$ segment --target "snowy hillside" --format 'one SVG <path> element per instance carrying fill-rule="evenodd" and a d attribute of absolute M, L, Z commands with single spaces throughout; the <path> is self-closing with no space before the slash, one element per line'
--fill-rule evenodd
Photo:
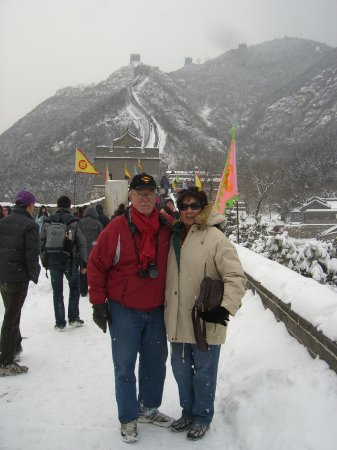
<path fill-rule="evenodd" d="M 203 64 L 191 64 L 175 72 L 167 74 L 154 67 L 143 65 L 123 67 L 98 84 L 60 89 L 56 94 L 39 105 L 0 136 L 0 190 L 7 200 L 23 187 L 34 191 L 42 203 L 52 203 L 59 193 L 72 195 L 74 188 L 74 150 L 79 146 L 90 159 L 94 157 L 96 145 L 108 145 L 128 128 L 141 138 L 153 144 L 151 125 L 159 129 L 161 135 L 160 146 L 161 156 L 171 169 L 192 170 L 198 165 L 199 170 L 221 173 L 230 139 L 230 130 L 233 123 L 237 124 L 238 168 L 239 191 L 243 198 L 251 196 L 251 174 L 260 174 L 269 179 L 277 179 L 278 183 L 268 199 L 271 204 L 292 198 L 296 195 L 299 202 L 312 194 L 320 195 L 324 189 L 333 192 L 336 188 L 335 168 L 337 155 L 336 142 L 337 134 L 336 117 L 337 105 L 336 50 L 320 43 L 304 39 L 284 38 L 249 47 L 235 49 Z M 90 196 L 93 177 L 85 176 L 77 184 L 78 200 L 83 203 Z M 139 103 L 138 112 L 131 106 L 130 87 L 139 76 L 146 76 L 146 82 L 140 84 L 134 92 Z"/>

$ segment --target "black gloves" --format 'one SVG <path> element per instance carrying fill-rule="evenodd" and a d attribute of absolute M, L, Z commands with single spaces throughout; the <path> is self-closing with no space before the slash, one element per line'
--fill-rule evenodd
<path fill-rule="evenodd" d="M 107 327 L 107 322 L 111 323 L 111 318 L 107 303 L 103 303 L 105 304 L 101 304 L 93 305 L 93 319 L 97 326 L 105 333 L 106 333 Z"/>
<path fill-rule="evenodd" d="M 215 310 L 209 311 L 199 312 L 200 317 L 206 322 L 214 323 L 217 324 L 217 323 L 221 324 L 225 326 L 228 324 L 225 322 L 229 320 L 229 311 L 227 311 L 224 307 L 220 306 L 219 306 L 214 309 Z"/>

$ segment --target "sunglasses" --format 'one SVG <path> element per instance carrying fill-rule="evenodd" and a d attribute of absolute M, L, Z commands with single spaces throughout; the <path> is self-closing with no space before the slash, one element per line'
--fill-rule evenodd
<path fill-rule="evenodd" d="M 192 203 L 182 203 L 180 206 L 180 211 L 187 211 L 190 207 L 191 209 L 192 210 L 197 210 L 201 209 L 201 203 L 199 202 L 196 202 Z"/>

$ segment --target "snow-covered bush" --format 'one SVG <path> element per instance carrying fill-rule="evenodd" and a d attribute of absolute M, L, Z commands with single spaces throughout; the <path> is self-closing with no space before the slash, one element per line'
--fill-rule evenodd
<path fill-rule="evenodd" d="M 248 248 L 297 272 L 306 277 L 310 277 L 323 284 L 327 284 L 337 287 L 337 243 L 313 240 L 306 240 L 290 238 L 287 232 L 270 236 L 266 232 L 267 227 L 265 223 L 258 221 L 254 223 L 247 223 L 247 221 L 240 222 L 240 244 Z M 226 228 L 226 234 L 232 242 L 237 242 L 237 226 L 236 224 Z"/>

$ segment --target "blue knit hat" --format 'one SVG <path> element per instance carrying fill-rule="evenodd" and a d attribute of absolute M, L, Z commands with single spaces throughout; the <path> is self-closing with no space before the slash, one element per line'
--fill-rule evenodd
<path fill-rule="evenodd" d="M 27 191 L 20 191 L 17 195 L 15 201 L 16 205 L 25 207 L 31 204 L 35 204 L 36 203 L 36 199 L 34 195 L 31 192 Z"/>

